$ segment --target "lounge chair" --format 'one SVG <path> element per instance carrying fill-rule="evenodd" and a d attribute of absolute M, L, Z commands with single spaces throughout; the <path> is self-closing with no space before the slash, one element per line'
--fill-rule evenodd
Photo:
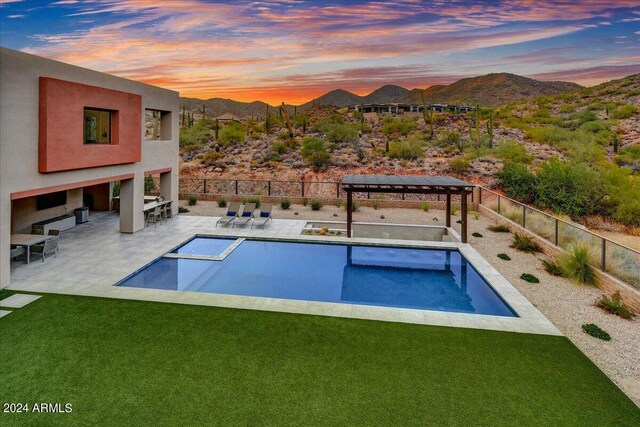
<path fill-rule="evenodd" d="M 57 256 L 58 248 L 58 237 L 54 237 L 46 240 L 43 244 L 35 245 L 31 246 L 31 255 L 36 255 L 36 254 L 41 256 L 44 263 L 46 255 L 47 253 L 54 252 L 55 256 Z"/>
<path fill-rule="evenodd" d="M 233 220 L 231 224 L 233 229 L 236 225 L 245 226 L 250 220 L 254 219 L 254 211 L 256 208 L 256 203 L 245 203 L 244 207 L 241 215 Z"/>
<path fill-rule="evenodd" d="M 222 225 L 228 225 L 232 221 L 238 217 L 241 206 L 239 202 L 231 202 L 229 206 L 225 216 L 221 217 L 218 221 L 216 221 L 215 227 L 217 227 L 219 223 Z"/>
<path fill-rule="evenodd" d="M 272 219 L 271 214 L 273 206 L 271 203 L 266 203 L 261 205 L 259 217 L 254 219 L 251 225 L 252 229 L 254 225 L 257 227 L 263 227 L 268 221 Z"/>

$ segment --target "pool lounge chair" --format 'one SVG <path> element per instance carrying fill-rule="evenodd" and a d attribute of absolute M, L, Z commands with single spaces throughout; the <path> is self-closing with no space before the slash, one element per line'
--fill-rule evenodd
<path fill-rule="evenodd" d="M 242 213 L 239 217 L 235 218 L 231 223 L 233 229 L 236 225 L 245 226 L 250 220 L 254 219 L 254 211 L 256 207 L 256 203 L 245 203 Z"/>
<path fill-rule="evenodd" d="M 232 221 L 237 218 L 241 207 L 240 203 L 236 202 L 232 202 L 229 206 L 225 216 L 221 217 L 218 221 L 216 221 L 215 227 L 217 227 L 219 223 L 222 225 L 228 225 Z"/>
<path fill-rule="evenodd" d="M 270 203 L 266 203 L 261 206 L 260 213 L 259 217 L 254 219 L 251 225 L 251 229 L 254 226 L 259 227 L 263 227 L 268 221 L 272 219 L 271 214 L 273 205 Z"/>

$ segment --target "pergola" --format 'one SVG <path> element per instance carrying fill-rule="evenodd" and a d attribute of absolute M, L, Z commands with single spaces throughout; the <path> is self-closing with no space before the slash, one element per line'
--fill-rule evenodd
<path fill-rule="evenodd" d="M 389 193 L 412 194 L 438 194 L 446 196 L 446 226 L 451 228 L 451 195 L 460 195 L 461 201 L 461 239 L 463 243 L 467 243 L 467 218 L 468 214 L 467 203 L 467 196 L 472 193 L 474 185 L 453 177 L 441 176 L 410 176 L 402 175 L 398 176 L 378 175 L 345 175 L 341 181 L 342 188 L 347 194 L 347 236 L 351 238 L 352 220 L 352 207 L 353 193 Z"/>

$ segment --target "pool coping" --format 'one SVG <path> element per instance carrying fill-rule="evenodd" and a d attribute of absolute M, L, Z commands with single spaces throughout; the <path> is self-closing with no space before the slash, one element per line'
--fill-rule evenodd
<path fill-rule="evenodd" d="M 424 248 L 458 250 L 495 291 L 498 295 L 520 317 L 512 317 L 478 314 L 462 313 L 353 304 L 260 297 L 187 291 L 119 287 L 115 284 L 111 287 L 123 291 L 119 297 L 126 298 L 128 294 L 134 299 L 176 303 L 303 314 L 442 326 L 561 336 L 561 332 L 514 287 L 483 257 L 470 245 L 457 242 L 418 241 L 332 236 L 251 236 L 212 232 L 214 233 L 196 233 L 194 237 L 215 237 L 273 241 L 339 244 L 409 248 Z M 149 264 L 125 276 L 129 277 Z"/>

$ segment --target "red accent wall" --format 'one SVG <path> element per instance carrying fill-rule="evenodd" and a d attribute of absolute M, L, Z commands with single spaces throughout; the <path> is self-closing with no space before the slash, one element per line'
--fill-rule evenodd
<path fill-rule="evenodd" d="M 40 76 L 39 111 L 39 172 L 44 173 L 63 171 L 137 162 L 141 160 L 142 100 L 140 95 L 92 86 Z M 84 144 L 84 107 L 114 111 L 112 115 L 111 144 Z"/>

